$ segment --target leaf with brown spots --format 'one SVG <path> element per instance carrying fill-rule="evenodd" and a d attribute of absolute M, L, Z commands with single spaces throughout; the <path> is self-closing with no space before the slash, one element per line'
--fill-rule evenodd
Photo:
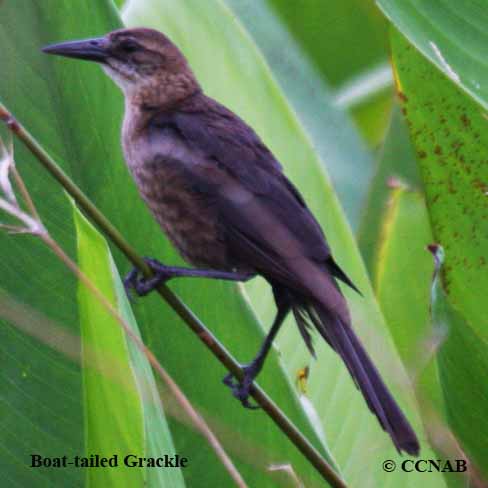
<path fill-rule="evenodd" d="M 486 191 L 488 180 L 488 167 L 486 163 L 488 152 L 488 124 L 477 104 L 417 51 L 411 47 L 402 35 L 393 30 L 391 38 L 398 87 L 408 98 L 407 106 L 411 137 L 417 152 L 418 162 L 423 178 L 434 239 L 443 245 L 446 253 L 446 266 L 443 272 L 450 301 L 458 306 L 466 317 L 484 337 L 488 339 L 488 309 L 485 296 L 488 289 L 488 269 L 484 269 L 482 264 L 488 255 L 488 198 Z"/>
<path fill-rule="evenodd" d="M 488 438 L 488 424 L 484 419 L 488 402 L 480 381 L 485 382 L 487 367 L 486 359 L 488 351 L 488 303 L 486 299 L 488 288 L 488 196 L 486 192 L 488 179 L 488 123 L 479 105 L 409 44 L 397 30 L 391 33 L 393 60 L 399 89 L 408 96 L 408 115 L 411 138 L 417 150 L 418 163 L 423 179 L 429 216 L 434 240 L 442 245 L 445 252 L 445 264 L 442 269 L 442 295 L 439 299 L 449 313 L 445 316 L 433 309 L 433 322 L 446 321 L 447 340 L 438 357 L 438 365 L 450 426 L 471 456 L 480 463 L 487 455 L 486 443 L 479 440 Z"/>

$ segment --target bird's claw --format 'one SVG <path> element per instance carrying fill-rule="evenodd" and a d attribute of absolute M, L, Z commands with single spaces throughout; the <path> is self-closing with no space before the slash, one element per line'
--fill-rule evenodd
<path fill-rule="evenodd" d="M 237 381 L 234 377 L 232 373 L 227 374 L 223 379 L 223 383 L 230 388 L 234 397 L 238 399 L 245 408 L 252 409 L 257 409 L 261 408 L 257 405 L 254 405 L 249 402 L 249 400 L 251 393 L 250 391 L 256 374 L 252 366 L 243 366 L 244 375 L 242 381 Z"/>
<path fill-rule="evenodd" d="M 165 266 L 156 260 L 154 259 L 145 257 L 143 259 L 153 272 L 153 276 L 147 278 L 142 275 L 137 267 L 135 267 L 128 273 L 124 279 L 124 286 L 129 299 L 131 299 L 131 290 L 134 290 L 138 296 L 145 296 L 158 286 L 171 278 L 171 274 L 165 271 Z"/>
<path fill-rule="evenodd" d="M 136 282 L 139 271 L 138 269 L 134 267 L 125 277 L 123 281 L 123 283 L 127 297 L 128 297 L 129 301 L 133 302 L 133 296 L 131 292 L 135 287 L 135 282 Z"/>

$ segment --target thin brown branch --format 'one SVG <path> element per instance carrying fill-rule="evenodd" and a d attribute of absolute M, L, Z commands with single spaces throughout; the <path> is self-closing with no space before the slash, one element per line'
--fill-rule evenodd
<path fill-rule="evenodd" d="M 27 207 L 33 218 L 39 222 L 42 222 L 36 208 L 27 189 L 23 180 L 17 170 L 14 163 L 11 169 L 11 172 L 14 177 L 16 186 L 19 190 L 22 197 L 27 206 Z"/>

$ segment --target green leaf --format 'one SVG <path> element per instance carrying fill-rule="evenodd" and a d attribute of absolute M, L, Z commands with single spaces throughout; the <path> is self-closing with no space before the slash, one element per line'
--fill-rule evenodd
<path fill-rule="evenodd" d="M 488 273 L 484 272 L 488 264 L 488 166 L 486 162 L 488 139 L 484 114 L 476 103 L 440 72 L 416 50 L 396 31 L 392 31 L 393 56 L 398 76 L 398 86 L 404 100 L 404 109 L 423 178 L 434 239 L 444 247 L 446 255 L 446 264 L 444 270 L 446 289 L 450 301 L 478 331 L 481 336 L 488 338 L 488 310 L 484 293 L 488 288 Z"/>
<path fill-rule="evenodd" d="M 393 97 L 394 93 L 391 80 L 391 74 L 389 68 L 389 64 L 385 64 L 374 68 L 356 80 L 353 80 L 336 95 L 337 105 L 344 109 L 348 108 L 355 124 L 364 139 L 371 149 L 375 149 L 383 143 L 388 129 L 394 103 Z M 375 79 L 379 79 L 378 86 L 373 85 Z"/>
<path fill-rule="evenodd" d="M 438 450 L 438 456 L 447 456 L 436 443 L 439 436 L 435 429 L 439 422 L 444 420 L 444 401 L 439 380 L 436 354 L 439 344 L 443 337 L 438 328 L 432 326 L 430 314 L 430 296 L 433 265 L 431 256 L 427 251 L 427 246 L 433 242 L 424 197 L 419 193 L 398 185 L 390 191 L 390 197 L 382 219 L 381 237 L 374 270 L 376 294 L 401 357 L 409 372 L 415 387 L 423 422 L 430 439 Z M 452 486 L 453 477 L 452 473 L 445 472 L 446 485 Z M 433 419 L 433 411 L 437 418 Z"/>
<path fill-rule="evenodd" d="M 372 0 L 359 0 L 292 2 L 285 0 L 268 0 L 267 2 L 290 32 L 295 42 L 302 51 L 302 57 L 309 59 L 321 77 L 335 89 L 335 102 L 341 108 L 349 111 L 366 141 L 373 147 L 381 143 L 388 125 L 393 97 L 393 83 L 387 60 L 388 50 L 387 23 Z M 361 165 L 356 162 L 356 169 Z"/>
<path fill-rule="evenodd" d="M 486 342 L 488 338 L 488 312 L 485 295 L 488 288 L 488 275 L 485 271 L 488 253 L 488 201 L 486 197 L 488 178 L 486 120 L 480 106 L 455 83 L 420 54 L 398 31 L 394 30 L 391 35 L 394 61 L 398 79 L 398 88 L 404 101 L 404 109 L 424 182 L 428 210 L 434 240 L 445 249 L 445 263 L 442 272 L 446 306 L 455 311 L 446 323 L 448 338 L 439 355 L 438 365 L 449 422 L 464 448 L 482 470 L 485 466 L 486 447 L 480 439 L 487 438 L 486 423 L 481 418 L 486 400 L 477 382 L 485 373 Z"/>
<path fill-rule="evenodd" d="M 398 106 L 395 106 L 384 145 L 379 155 L 375 174 L 369 187 L 366 202 L 362 214 L 358 235 L 358 243 L 364 260 L 371 276 L 374 276 L 382 223 L 389 195 L 388 183 L 393 180 L 400 180 L 412 187 L 418 187 L 420 183 L 420 177 L 416 162 L 414 149 L 410 140 L 406 124 Z"/>
<path fill-rule="evenodd" d="M 384 61 L 388 50 L 387 24 L 372 0 L 347 0 L 340 2 L 303 2 L 297 3 L 284 0 L 266 0 L 289 29 L 295 39 L 333 86 L 339 87 L 353 77 Z"/>
<path fill-rule="evenodd" d="M 409 372 L 414 384 L 422 418 L 427 434 L 436 452 L 436 458 L 445 459 L 457 459 L 461 456 L 453 447 L 448 445 L 448 437 L 445 433 L 447 420 L 443 386 L 439 375 L 438 350 L 446 335 L 446 326 L 436 319 L 438 303 L 433 303 L 434 318 L 432 321 L 430 313 L 432 281 L 434 267 L 431 255 L 426 250 L 431 247 L 432 237 L 425 201 L 422 195 L 403 186 L 397 186 L 391 190 L 388 206 L 382 219 L 381 239 L 375 266 L 375 285 L 376 293 L 398 350 Z M 446 484 L 453 488 L 460 488 L 466 485 L 465 473 L 456 474 L 447 470 L 443 472 Z M 436 298 L 439 293 L 432 293 Z M 451 401 L 447 397 L 446 404 Z"/>
<path fill-rule="evenodd" d="M 378 0 L 379 6 L 396 27 L 405 35 L 414 46 L 456 84 L 486 110 L 488 106 L 488 74 L 486 56 L 486 47 L 488 40 L 488 35 L 485 27 L 488 21 L 488 11 L 485 3 L 481 1 L 461 2 L 454 0 L 445 0 L 434 2 L 415 0 Z"/>
<path fill-rule="evenodd" d="M 180 468 L 165 469 L 127 466 L 126 462 L 137 463 L 138 458 L 156 458 L 175 455 L 175 449 L 163 411 L 151 368 L 147 359 L 131 338 L 126 335 L 119 322 L 87 286 L 80 282 L 78 294 L 81 329 L 86 449 L 86 456 L 93 454 L 113 460 L 117 465 L 86 470 L 87 486 L 128 486 L 168 487 L 173 488 L 185 486 Z M 141 336 L 128 303 L 126 295 L 105 240 L 73 205 L 74 217 L 77 232 L 78 264 L 80 269 L 115 309 L 137 337 Z"/>
<path fill-rule="evenodd" d="M 424 200 L 421 194 L 409 190 L 403 187 L 398 187 L 391 190 L 388 207 L 382 220 L 381 240 L 375 267 L 375 288 L 378 299 L 400 354 L 405 364 L 410 368 L 417 367 L 424 343 L 430 336 L 430 316 L 429 311 L 431 279 L 433 270 L 432 259 L 426 248 L 433 241 Z"/>
<path fill-rule="evenodd" d="M 50 321 L 71 337 L 79 350 L 79 324 L 76 279 L 38 239 L 28 236 L 8 236 L 3 231 L 0 235 L 1 270 L 1 287 L 18 301 L 41 313 L 43 320 L 35 318 L 43 340 L 30 337 L 16 327 L 17 317 L 2 321 L 0 329 L 2 374 L 0 381 L 1 436 L 2 476 L 12 486 L 81 486 L 85 475 L 84 471 L 71 466 L 61 469 L 30 469 L 30 454 L 73 457 L 84 454 L 81 368 L 70 359 L 64 342 L 57 351 L 49 346 L 52 337 L 44 321 Z M 104 1 L 76 2 L 65 0 L 29 1 L 5 0 L 0 3 L 0 65 L 2 69 L 0 80 L 0 97 L 77 180 L 82 178 L 89 165 L 94 170 L 103 166 L 110 157 L 117 159 L 121 157 L 117 139 L 119 129 L 113 118 L 120 116 L 121 99 L 96 66 L 75 62 L 69 71 L 60 70 L 63 64 L 54 62 L 39 51 L 44 44 L 65 39 L 97 35 L 120 25 L 112 4 Z M 73 258 L 76 254 L 76 243 L 71 208 L 63 192 L 20 144 L 16 144 L 16 162 L 50 233 Z M 73 89 L 72 81 L 82 76 L 84 82 Z M 108 180 L 106 172 L 99 181 L 104 186 Z"/>
<path fill-rule="evenodd" d="M 485 482 L 488 478 L 486 459 L 488 448 L 485 442 L 488 434 L 488 422 L 486 416 L 488 405 L 488 396 L 485 386 L 485 374 L 488 369 L 488 343 L 457 309 L 451 305 L 442 283 L 440 271 L 444 260 L 444 251 L 440 246 L 433 250 L 436 263 L 436 272 L 432 287 L 432 316 L 433 324 L 446 338 L 438 353 L 439 377 L 443 390 L 448 421 L 467 457 L 481 473 Z M 473 471 L 470 476 L 478 477 Z M 480 486 L 485 484 L 479 479 Z"/>

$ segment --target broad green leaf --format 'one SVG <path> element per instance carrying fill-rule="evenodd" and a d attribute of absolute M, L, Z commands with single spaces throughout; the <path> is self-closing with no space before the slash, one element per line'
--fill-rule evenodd
<path fill-rule="evenodd" d="M 104 1 L 47 0 L 42 2 L 23 0 L 5 0 L 0 3 L 0 98 L 77 180 L 81 179 L 89 167 L 96 171 L 105 165 L 109 157 L 119 158 L 118 125 L 114 120 L 119 116 L 121 99 L 95 66 L 74 63 L 70 70 L 59 71 L 60 66 L 40 53 L 40 48 L 47 43 L 69 38 L 96 35 L 120 25 L 112 5 Z M 73 457 L 84 454 L 81 369 L 78 364 L 69 359 L 63 349 L 57 351 L 17 330 L 14 323 L 2 320 L 0 329 L 2 374 L 0 381 L 2 479 L 13 486 L 79 486 L 83 483 L 85 472 L 70 466 L 64 469 L 30 469 L 30 454 Z M 19 301 L 40 312 L 75 337 L 79 337 L 77 283 L 73 276 L 39 240 L 26 236 L 10 236 L 0 232 L 1 274 L 0 286 Z M 51 234 L 73 258 L 76 254 L 76 243 L 71 208 L 63 192 L 20 144 L 15 144 L 17 165 Z M 108 174 L 101 172 L 99 182 L 105 187 L 109 179 Z M 82 85 L 73 88 L 72 80 L 78 78 L 84 73 Z"/>
<path fill-rule="evenodd" d="M 431 256 L 426 247 L 433 242 L 427 213 L 422 195 L 403 187 L 396 187 L 391 191 L 387 209 L 382 220 L 381 241 L 375 261 L 375 291 L 400 355 L 409 369 L 419 367 L 418 361 L 422 354 L 422 349 L 430 338 L 430 320 L 429 311 L 431 279 L 433 268 Z"/>
<path fill-rule="evenodd" d="M 396 31 L 392 31 L 392 43 L 394 60 L 398 78 L 398 88 L 404 100 L 404 110 L 415 147 L 424 184 L 434 240 L 444 247 L 446 255 L 444 274 L 447 294 L 451 303 L 456 306 L 482 337 L 488 338 L 488 310 L 485 297 L 488 286 L 488 273 L 484 272 L 488 264 L 488 166 L 486 162 L 488 139 L 486 132 L 486 118 L 478 105 L 449 79 L 442 74 Z"/>
<path fill-rule="evenodd" d="M 244 25 L 260 49 L 270 68 L 310 137 L 317 153 L 327 168 L 336 191 L 352 227 L 357 229 L 362 207 L 373 168 L 373 159 L 349 117 L 345 108 L 337 106 L 334 91 L 328 81 L 312 62 L 267 2 L 258 2 L 251 0 L 228 0 L 226 2 Z M 287 45 L 285 56 L 282 48 Z M 351 174 L 358 175 L 351 179 Z"/>
<path fill-rule="evenodd" d="M 439 350 L 446 336 L 446 326 L 440 324 L 440 320 L 432 320 L 430 311 L 432 278 L 434 270 L 432 258 L 426 247 L 432 244 L 432 236 L 424 199 L 422 195 L 403 186 L 397 186 L 391 190 L 387 208 L 382 219 L 381 239 L 375 266 L 375 289 L 379 301 L 401 357 L 406 365 L 415 388 L 425 429 L 437 453 L 436 459 L 460 459 L 459 453 L 446 444 L 447 419 L 443 391 L 441 385 L 437 360 Z M 449 471 L 443 471 L 446 485 L 452 488 L 460 488 L 466 485 L 466 473 L 457 474 Z"/>
<path fill-rule="evenodd" d="M 305 195 L 312 209 L 324 228 L 338 260 L 365 294 L 366 298 L 362 298 L 346 290 L 352 309 L 353 320 L 360 334 L 412 420 L 417 427 L 413 397 L 407 389 L 403 390 L 405 384 L 403 370 L 370 287 L 352 235 L 321 164 L 253 44 L 218 1 L 201 2 L 189 0 L 178 2 L 148 0 L 129 3 L 124 15 L 130 25 L 146 24 L 161 29 L 180 46 L 208 94 L 229 106 L 253 126 L 284 165 L 287 173 Z M 386 458 L 400 459 L 387 436 L 381 430 L 376 420 L 370 413 L 340 360 L 326 345 L 316 341 L 318 360 L 311 365 L 309 392 L 335 457 L 352 486 L 364 486 L 366 471 L 369 485 L 377 486 L 387 479 L 399 486 L 412 486 L 420 480 L 414 475 L 407 478 L 400 473 L 383 473 L 380 462 Z M 311 362 L 294 325 L 287 323 L 287 328 L 280 333 L 279 348 L 285 361 L 298 358 L 301 367 Z M 248 330 L 228 326 L 215 319 L 212 323 L 225 343 L 241 358 L 246 359 L 245 340 L 236 341 L 235 335 L 247 334 Z M 258 308 L 266 326 L 272 313 L 272 300 L 268 289 L 257 281 L 247 287 L 253 304 L 259 300 L 262 304 Z M 184 293 L 187 284 L 179 283 L 175 287 L 205 318 L 205 312 L 194 298 Z M 271 388 L 268 365 L 262 377 L 262 382 L 267 388 Z M 434 483 L 444 484 L 441 478 L 433 473 L 427 476 Z M 290 369 L 290 381 L 294 382 L 294 371 Z M 211 306 L 219 310 L 219 303 Z M 424 452 L 428 455 L 429 451 L 426 446 Z"/>
<path fill-rule="evenodd" d="M 488 276 L 485 271 L 488 254 L 488 202 L 486 194 L 488 178 L 486 120 L 478 104 L 426 59 L 397 31 L 392 31 L 393 56 L 398 78 L 398 88 L 404 100 L 404 109 L 424 182 L 428 210 L 434 240 L 445 249 L 445 264 L 442 271 L 443 287 L 448 309 L 455 310 L 454 318 L 446 324 L 448 338 L 440 353 L 438 364 L 449 421 L 462 446 L 481 468 L 485 470 L 486 446 L 483 440 L 487 437 L 486 424 L 482 419 L 486 400 L 476 382 L 486 374 L 485 354 L 488 325 L 488 312 L 485 295 L 488 288 Z"/>
<path fill-rule="evenodd" d="M 432 325 L 430 314 L 430 296 L 433 267 L 432 258 L 426 247 L 433 242 L 425 202 L 422 195 L 403 186 L 397 186 L 390 191 L 390 197 L 382 219 L 381 237 L 374 270 L 376 294 L 399 352 L 408 370 L 415 387 L 422 417 L 427 433 L 438 453 L 437 457 L 445 458 L 446 454 L 438 442 L 439 434 L 435 428 L 445 420 L 444 402 L 439 380 L 436 354 L 444 336 L 440 329 Z M 461 482 L 451 472 L 444 473 L 446 484 L 452 487 L 463 486 L 454 482 Z"/>
<path fill-rule="evenodd" d="M 446 338 L 440 349 L 438 356 L 439 377 L 445 400 L 447 416 L 450 425 L 468 459 L 474 464 L 478 473 L 470 473 L 470 477 L 483 477 L 476 486 L 484 486 L 488 478 L 488 470 L 486 462 L 488 448 L 486 442 L 488 427 L 486 412 L 488 408 L 488 394 L 485 386 L 486 374 L 488 370 L 488 343 L 458 309 L 451 305 L 442 283 L 440 271 L 443 263 L 443 249 L 438 247 L 434 255 L 436 262 L 436 272 L 432 287 L 432 318 L 434 327 L 443 332 Z"/>
<path fill-rule="evenodd" d="M 174 263 L 179 259 L 142 202 L 124 164 L 120 149 L 120 131 L 123 103 L 120 93 L 97 66 L 78 61 L 52 58 L 40 53 L 40 47 L 51 42 L 98 35 L 120 26 L 112 4 L 101 0 L 87 2 L 49 1 L 44 2 L 8 0 L 0 3 L 1 43 L 0 62 L 6 73 L 0 79 L 0 98 L 56 158 L 64 168 L 132 243 L 143 253 Z M 5 324 L 1 329 L 6 367 L 2 381 L 2 406 L 4 443 L 2 449 L 8 462 L 5 477 L 28 486 L 65 482 L 75 486 L 83 482 L 83 472 L 67 469 L 61 473 L 52 470 L 34 471 L 27 467 L 29 453 L 77 455 L 84 452 L 82 422 L 81 371 L 59 355 Z M 288 480 L 286 474 L 267 471 L 270 464 L 286 459 L 306 484 L 321 483 L 321 479 L 297 450 L 265 414 L 245 411 L 220 382 L 226 371 L 159 297 L 151 296 L 138 302 L 135 309 L 142 336 L 190 399 L 215 429 L 246 481 L 252 486 L 263 486 Z M 2 234 L 0 244 L 2 251 L 2 285 L 14 295 L 79 334 L 76 282 L 36 240 L 7 237 Z M 241 361 L 247 361 L 255 355 L 264 333 L 235 286 L 197 279 L 171 285 Z M 71 212 L 64 195 L 20 145 L 16 159 L 49 230 L 71 255 L 75 255 L 75 236 Z M 190 459 L 184 474 L 187 485 L 229 486 L 232 481 L 206 440 L 181 421 L 170 418 L 170 425 L 178 453 Z M 259 381 L 304 434 L 324 453 L 324 448 L 314 432 L 276 358 L 272 354 Z M 217 30 L 236 37 L 243 35 L 232 23 L 218 26 Z M 114 249 L 114 258 L 122 270 L 129 270 L 128 262 Z M 188 26 L 199 25 L 197 15 L 189 15 Z M 206 36 L 194 40 L 205 46 Z M 216 77 L 225 83 L 225 71 Z M 294 119 L 288 114 L 288 124 L 295 125 Z M 168 21 L 178 22 L 175 13 Z M 209 13 L 216 7 L 209 3 Z"/>
<path fill-rule="evenodd" d="M 389 194 L 389 181 L 399 180 L 412 187 L 420 187 L 420 177 L 416 162 L 414 149 L 410 140 L 406 124 L 398 106 L 395 106 L 384 145 L 378 157 L 376 172 L 370 185 L 359 228 L 358 241 L 362 255 L 371 277 L 374 276 L 383 216 L 385 212 Z"/>
<path fill-rule="evenodd" d="M 364 138 L 373 147 L 381 143 L 388 125 L 393 95 L 393 83 L 387 60 L 388 48 L 387 23 L 376 6 L 374 0 L 331 0 L 300 2 L 291 2 L 284 0 L 266 0 L 279 18 L 288 29 L 301 50 L 304 58 L 310 59 L 320 76 L 336 90 L 335 97 L 337 105 L 351 113 Z"/>
<path fill-rule="evenodd" d="M 352 80 L 336 94 L 336 107 L 344 109 L 348 109 L 358 130 L 369 147 L 373 150 L 380 146 L 384 141 L 392 114 L 392 109 L 394 105 L 394 93 L 389 66 L 386 62 L 384 64 L 374 67 L 360 77 Z"/>
<path fill-rule="evenodd" d="M 367 70 L 372 66 L 383 62 L 388 51 L 387 24 L 372 0 L 348 0 L 341 2 L 337 2 L 329 0 L 318 2 L 313 1 L 296 3 L 283 0 L 266 0 L 287 26 L 295 39 L 333 86 L 339 87 L 353 77 Z"/>
<path fill-rule="evenodd" d="M 426 1 L 420 0 L 378 0 L 378 4 L 385 14 L 400 31 L 408 38 L 410 42 L 440 70 L 479 104 L 486 109 L 488 108 L 488 74 L 486 56 L 486 46 L 488 42 L 488 34 L 486 30 L 488 19 L 488 10 L 484 1 L 478 0 L 460 2 L 456 0 Z"/>
<path fill-rule="evenodd" d="M 94 454 L 114 460 L 115 466 L 86 470 L 87 486 L 98 487 L 135 487 L 139 486 L 176 488 L 185 486 L 180 468 L 157 468 L 141 467 L 137 465 L 138 458 L 162 458 L 176 454 L 149 362 L 131 338 L 122 330 L 121 325 L 87 286 L 80 282 L 78 293 L 82 346 L 86 456 Z M 73 209 L 77 234 L 78 264 L 80 269 L 109 302 L 139 338 L 139 331 L 106 242 L 74 205 Z M 125 463 L 136 464 L 135 468 Z"/>

